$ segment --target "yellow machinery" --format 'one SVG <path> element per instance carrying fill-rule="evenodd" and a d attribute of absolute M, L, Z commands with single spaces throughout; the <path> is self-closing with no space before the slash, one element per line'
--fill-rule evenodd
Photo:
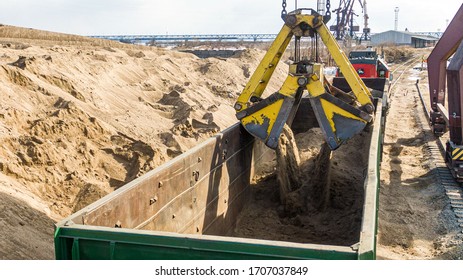
<path fill-rule="evenodd" d="M 368 123 L 372 121 L 374 108 L 371 94 L 326 26 L 323 17 L 312 9 L 300 9 L 284 15 L 284 25 L 237 100 L 235 104 L 236 116 L 249 133 L 265 142 L 267 146 L 273 149 L 277 147 L 279 137 L 285 124 L 292 122 L 303 94 L 307 91 L 314 112 L 327 142 L 332 150 L 336 149 L 344 142 L 363 130 Z M 352 89 L 352 93 L 345 93 L 331 86 L 324 77 L 322 64 L 299 59 L 300 53 L 296 48 L 295 62 L 289 66 L 289 74 L 279 91 L 263 99 L 261 97 L 277 65 L 294 35 L 297 43 L 301 37 L 314 37 L 317 33 L 320 37 Z"/>

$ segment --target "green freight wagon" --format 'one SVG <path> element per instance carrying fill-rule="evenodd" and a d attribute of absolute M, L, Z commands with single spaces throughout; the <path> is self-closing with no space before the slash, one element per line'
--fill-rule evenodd
<path fill-rule="evenodd" d="M 383 107 L 381 100 L 377 105 L 374 124 L 370 128 L 368 135 L 371 139 L 362 152 L 369 155 L 367 168 L 364 173 L 363 193 L 364 197 L 363 212 L 359 213 L 362 223 L 358 238 L 359 242 L 348 246 L 335 246 L 328 244 L 306 244 L 294 242 L 228 237 L 227 233 L 234 229 L 238 215 L 248 201 L 251 179 L 261 171 L 262 163 L 268 163 L 274 156 L 274 152 L 248 134 L 239 123 L 232 126 L 172 160 L 138 178 L 56 224 L 55 233 L 55 259 L 263 259 L 375 259 L 376 251 L 377 218 L 379 187 L 379 169 L 384 123 Z M 311 121 L 306 111 L 300 109 L 292 127 L 308 127 L 316 125 L 316 121 Z M 310 103 L 306 100 L 301 103 L 302 108 Z"/>

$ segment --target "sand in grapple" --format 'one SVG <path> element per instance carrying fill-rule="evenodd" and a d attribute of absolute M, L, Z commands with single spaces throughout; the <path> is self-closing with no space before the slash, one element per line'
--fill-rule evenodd
<path fill-rule="evenodd" d="M 301 173 L 299 152 L 296 143 L 295 138 L 290 127 L 285 125 L 282 133 L 280 137 L 278 146 L 276 150 L 276 158 L 277 164 L 276 169 L 277 179 L 279 186 L 280 202 L 284 207 L 286 214 L 293 214 L 305 212 L 309 203 L 314 207 L 320 210 L 324 210 L 329 202 L 330 186 L 330 170 L 331 150 L 327 144 L 323 143 L 319 153 L 315 160 L 315 165 L 310 180 L 305 180 Z"/>
<path fill-rule="evenodd" d="M 312 201 L 314 206 L 321 211 L 325 210 L 329 202 L 330 194 L 330 187 L 331 179 L 330 175 L 331 165 L 331 158 L 332 152 L 327 143 L 326 142 L 322 144 L 320 151 L 315 160 L 315 165 L 312 180 L 313 187 L 312 192 Z"/>

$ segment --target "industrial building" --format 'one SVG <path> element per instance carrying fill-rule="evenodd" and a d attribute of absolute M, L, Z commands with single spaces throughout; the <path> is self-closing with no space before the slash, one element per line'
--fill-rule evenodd
<path fill-rule="evenodd" d="M 376 46 L 377 45 L 391 44 L 394 45 L 408 45 L 412 46 L 416 48 L 431 47 L 435 45 L 439 39 L 436 37 L 425 35 L 415 33 L 406 31 L 397 31 L 392 30 L 388 31 L 371 35 L 371 44 Z"/>

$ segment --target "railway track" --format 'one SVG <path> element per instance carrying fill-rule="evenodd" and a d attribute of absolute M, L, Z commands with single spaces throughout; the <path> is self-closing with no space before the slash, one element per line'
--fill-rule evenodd
<path fill-rule="evenodd" d="M 445 144 L 443 139 L 437 137 L 431 132 L 431 128 L 429 124 L 430 117 L 430 113 L 427 107 L 424 96 L 422 95 L 417 81 L 416 85 L 419 98 L 420 99 L 424 114 L 420 116 L 416 116 L 417 121 L 425 135 L 425 152 L 428 159 L 429 165 L 434 177 L 436 183 L 440 185 L 445 192 L 449 200 L 452 209 L 456 217 L 457 222 L 463 234 L 463 189 L 461 184 L 454 179 L 444 160 L 445 156 Z M 410 69 L 410 65 L 412 65 L 418 61 L 419 57 L 414 57 L 413 59 L 398 66 L 392 73 L 399 73 L 396 79 L 389 88 L 389 101 L 394 94 L 394 88 L 406 72 Z"/>
<path fill-rule="evenodd" d="M 421 57 L 422 56 L 416 55 L 418 56 L 415 56 L 410 60 L 400 65 L 395 69 L 392 72 L 393 75 L 396 76 L 396 72 L 399 71 L 400 71 L 400 73 L 396 79 L 390 84 L 388 89 L 389 95 L 389 100 L 391 100 L 391 98 L 394 92 L 393 90 L 398 82 L 399 82 L 406 70 L 409 70 L 409 66 L 414 64 L 418 62 Z"/>
<path fill-rule="evenodd" d="M 452 175 L 444 160 L 445 152 L 444 144 L 442 143 L 442 139 L 435 137 L 432 133 L 428 124 L 420 123 L 426 136 L 425 152 L 436 182 L 443 188 L 450 202 L 450 205 L 457 219 L 462 234 L 463 232 L 463 190 L 460 183 L 458 183 Z M 429 115 L 427 115 L 425 119 L 429 119 Z M 420 99 L 422 99 L 422 95 L 420 93 Z"/>

